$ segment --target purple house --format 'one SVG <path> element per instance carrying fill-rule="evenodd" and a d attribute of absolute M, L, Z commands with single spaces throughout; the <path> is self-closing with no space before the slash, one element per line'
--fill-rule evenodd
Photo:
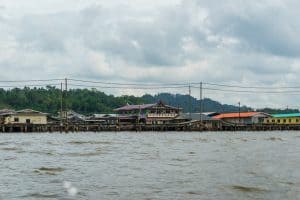
<path fill-rule="evenodd" d="M 130 105 L 126 105 L 122 107 L 118 108 L 114 110 L 118 114 L 120 122 L 126 123 L 137 123 L 156 124 L 160 124 L 167 123 L 178 116 L 182 109 L 180 108 L 175 107 L 167 105 L 166 105 L 160 101 L 158 103 L 152 104 Z"/>

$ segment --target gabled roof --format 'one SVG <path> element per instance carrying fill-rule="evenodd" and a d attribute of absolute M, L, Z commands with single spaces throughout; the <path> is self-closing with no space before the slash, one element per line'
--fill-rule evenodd
<path fill-rule="evenodd" d="M 133 105 L 126 105 L 122 107 L 115 109 L 113 110 L 116 111 L 124 111 L 137 110 L 141 110 L 150 108 L 156 106 L 160 106 L 158 105 L 164 106 L 168 108 L 175 109 L 182 109 L 180 108 L 179 108 L 163 104 L 162 102 L 158 102 L 158 103 L 151 104 L 147 104 Z"/>
<path fill-rule="evenodd" d="M 42 113 L 42 112 L 31 109 L 22 109 L 24 110 L 20 110 L 15 113 L 22 114 L 35 114 L 48 115 L 46 113 Z"/>
<path fill-rule="evenodd" d="M 15 110 L 9 109 L 2 109 L 1 108 L 0 113 L 8 113 L 15 112 Z"/>
<path fill-rule="evenodd" d="M 75 118 L 82 120 L 85 120 L 86 118 L 86 116 L 78 113 L 72 110 L 69 110 L 67 113 L 68 119 Z"/>
<path fill-rule="evenodd" d="M 11 109 L 1 109 L 0 112 L 0 116 L 2 116 L 11 115 L 16 113 L 16 111 Z"/>
<path fill-rule="evenodd" d="M 133 110 L 146 109 L 154 106 L 155 105 L 157 104 L 142 104 L 140 105 L 126 105 L 122 107 L 115 109 L 115 111 L 119 111 L 123 110 L 125 111 L 129 110 Z"/>
<path fill-rule="evenodd" d="M 197 113 L 190 113 L 192 114 L 186 113 L 181 113 L 180 115 L 175 118 L 176 119 L 190 119 L 191 116 L 191 120 L 200 120 L 200 117 L 201 115 L 201 119 L 204 121 L 214 121 L 219 119 L 215 119 L 206 115 L 202 113 L 203 114 Z"/>
<path fill-rule="evenodd" d="M 106 118 L 113 117 L 117 117 L 117 114 L 94 114 L 90 117 L 97 118 Z"/>
<path fill-rule="evenodd" d="M 220 114 L 221 113 L 215 112 L 203 112 L 201 113 L 207 116 L 212 117 Z"/>
<path fill-rule="evenodd" d="M 275 118 L 290 117 L 300 117 L 300 113 L 288 113 L 284 114 L 276 114 L 270 115 Z"/>
<path fill-rule="evenodd" d="M 212 118 L 217 119 L 232 118 L 240 118 L 238 117 L 243 118 L 252 117 L 258 115 L 263 115 L 268 116 L 268 114 L 260 112 L 238 112 L 236 113 L 225 113 L 217 115 Z"/>

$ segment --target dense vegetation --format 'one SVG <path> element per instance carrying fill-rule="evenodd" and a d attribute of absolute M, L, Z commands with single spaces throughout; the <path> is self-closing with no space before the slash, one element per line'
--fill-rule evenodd
<path fill-rule="evenodd" d="M 9 90 L 0 89 L 0 108 L 10 108 L 18 110 L 28 108 L 30 108 L 44 112 L 55 114 L 60 110 L 61 100 L 61 90 L 54 87 L 49 86 L 45 88 L 33 88 L 31 89 L 27 87 L 23 89 L 16 88 Z M 73 89 L 68 91 L 68 93 L 63 93 L 63 109 L 67 105 L 68 109 L 74 110 L 74 111 L 85 114 L 94 113 L 110 113 L 113 109 L 123 105 L 127 102 L 131 104 L 143 103 L 143 100 L 140 98 L 132 96 L 115 97 L 96 90 L 80 89 Z"/>
<path fill-rule="evenodd" d="M 300 111 L 297 109 L 288 109 L 290 108 L 282 109 L 276 109 L 268 108 L 265 108 L 261 109 L 257 109 L 257 111 L 262 112 L 263 112 L 271 114 L 277 114 L 292 113 L 297 113 Z"/>
<path fill-rule="evenodd" d="M 154 96 L 148 95 L 144 95 L 142 98 L 147 102 L 156 102 L 160 100 L 169 105 L 170 105 L 183 108 L 184 111 L 187 112 L 191 109 L 192 112 L 200 112 L 200 101 L 195 98 L 188 95 L 184 95 L 178 94 L 175 95 L 167 93 L 162 93 Z M 229 112 L 238 111 L 239 107 L 225 104 L 222 104 L 216 101 L 212 100 L 208 98 L 204 98 L 202 104 L 203 102 L 203 112 Z M 244 106 L 243 105 L 240 109 L 242 111 L 248 111 L 252 110 L 251 108 Z"/>
<path fill-rule="evenodd" d="M 67 106 L 70 109 L 83 114 L 98 113 L 111 113 L 116 108 L 127 104 L 137 104 L 158 102 L 160 100 L 167 104 L 177 107 L 181 107 L 185 112 L 189 112 L 190 108 L 192 112 L 199 112 L 200 108 L 200 102 L 196 98 L 186 95 L 163 93 L 152 96 L 147 94 L 141 97 L 125 96 L 116 97 L 112 95 L 108 95 L 95 89 L 87 90 L 89 89 L 72 89 L 63 94 L 63 107 Z M 0 89 L 0 109 L 6 108 L 10 108 L 18 110 L 28 108 L 30 108 L 44 112 L 55 114 L 60 110 L 61 96 L 61 91 L 57 88 L 48 86 L 45 88 L 30 88 L 26 87 L 22 89 L 16 88 L 9 90 Z M 203 111 L 208 112 L 212 111 L 219 112 L 230 112 L 240 110 L 237 106 L 222 104 L 207 98 L 203 100 Z M 267 111 L 270 113 L 281 113 L 285 111 L 283 110 L 266 109 L 261 111 Z M 248 111 L 252 110 L 251 108 L 242 106 L 240 111 Z M 291 110 L 291 112 L 298 112 L 298 110 Z"/>

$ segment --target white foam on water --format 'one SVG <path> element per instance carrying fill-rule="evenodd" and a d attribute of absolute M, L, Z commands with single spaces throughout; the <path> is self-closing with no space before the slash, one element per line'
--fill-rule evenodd
<path fill-rule="evenodd" d="M 77 188 L 73 186 L 72 187 L 72 183 L 67 181 L 64 181 L 63 184 L 63 186 L 66 190 L 69 196 L 76 196 L 78 192 Z"/>
<path fill-rule="evenodd" d="M 71 187 L 71 183 L 67 181 L 65 181 L 63 182 L 63 186 L 65 189 L 69 189 Z"/>
<path fill-rule="evenodd" d="M 68 189 L 68 194 L 71 196 L 76 196 L 78 192 L 77 188 L 73 187 L 72 187 Z"/>

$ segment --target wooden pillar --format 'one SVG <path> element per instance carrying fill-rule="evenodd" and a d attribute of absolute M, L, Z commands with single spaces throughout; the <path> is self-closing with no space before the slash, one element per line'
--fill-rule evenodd
<path fill-rule="evenodd" d="M 65 123 L 64 128 L 64 132 L 67 133 L 68 131 L 68 127 Z"/>

